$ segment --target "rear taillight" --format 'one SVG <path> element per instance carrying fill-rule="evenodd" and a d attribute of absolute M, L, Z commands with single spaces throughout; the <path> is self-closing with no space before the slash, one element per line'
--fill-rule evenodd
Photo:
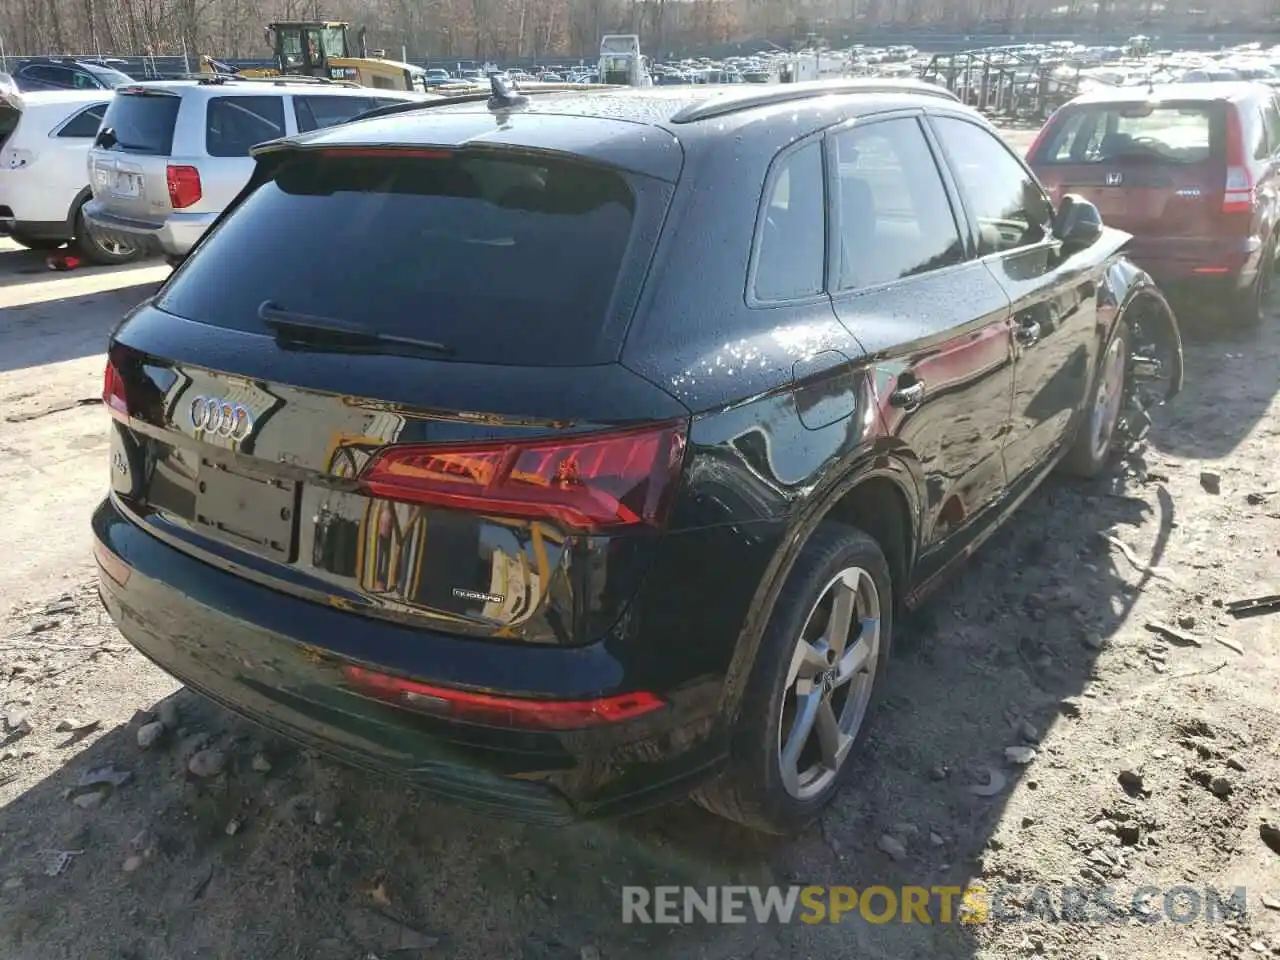
<path fill-rule="evenodd" d="M 392 676 L 348 664 L 341 669 L 346 682 L 356 692 L 407 708 L 419 710 L 457 721 L 492 726 L 549 731 L 566 731 L 629 721 L 663 708 L 666 703 L 651 693 L 642 691 L 583 701 L 543 700 L 495 695 L 437 686 Z"/>
<path fill-rule="evenodd" d="M 1243 130 L 1237 109 L 1229 105 L 1226 111 L 1227 155 L 1227 168 L 1222 209 L 1223 213 L 1252 213 L 1255 203 L 1254 183 L 1246 157 Z"/>
<path fill-rule="evenodd" d="M 197 203 L 202 197 L 202 186 L 198 169 L 194 166 L 182 165 L 168 165 L 166 169 L 166 179 L 171 205 L 175 209 L 182 209 Z"/>
<path fill-rule="evenodd" d="M 112 417 L 124 421 L 128 421 L 128 404 L 125 383 L 123 378 L 112 359 L 109 356 L 104 373 L 103 402 Z"/>
<path fill-rule="evenodd" d="M 659 527 L 664 522 L 681 468 L 685 446 L 685 424 L 669 423 L 570 437 L 517 442 L 430 446 L 407 445 L 384 448 L 362 474 L 362 486 L 373 496 L 493 515 L 549 520 L 571 529 L 590 532 L 636 527 Z"/>

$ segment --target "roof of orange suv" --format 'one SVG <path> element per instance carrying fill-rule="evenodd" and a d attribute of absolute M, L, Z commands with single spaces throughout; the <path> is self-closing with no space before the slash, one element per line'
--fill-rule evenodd
<path fill-rule="evenodd" d="M 1172 83 L 1147 86 L 1142 85 L 1110 87 L 1080 95 L 1071 101 L 1073 105 L 1143 100 L 1148 102 L 1177 101 L 1233 101 L 1267 93 L 1270 89 L 1263 84 L 1247 81 L 1214 81 L 1195 83 Z"/>

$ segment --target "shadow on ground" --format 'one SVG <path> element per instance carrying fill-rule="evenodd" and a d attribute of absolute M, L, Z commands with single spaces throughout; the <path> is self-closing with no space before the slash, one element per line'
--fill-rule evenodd
<path fill-rule="evenodd" d="M 91 356 L 104 354 L 110 332 L 126 313 L 156 290 L 157 282 L 149 281 L 95 292 L 26 304 L 0 307 L 0 373 Z"/>
<path fill-rule="evenodd" d="M 1233 322 L 1233 316 L 1198 298 L 1183 298 L 1174 302 L 1185 339 L 1186 381 L 1190 384 L 1219 383 L 1219 388 L 1199 394 L 1215 397 L 1213 403 L 1195 402 L 1190 397 L 1180 400 L 1151 439 L 1153 448 L 1173 456 L 1215 459 L 1229 456 L 1264 419 L 1280 385 L 1280 335 L 1280 309 L 1273 298 L 1272 309 L 1260 328 L 1252 328 Z M 1268 371 L 1268 375 L 1256 376 L 1258 370 Z"/>

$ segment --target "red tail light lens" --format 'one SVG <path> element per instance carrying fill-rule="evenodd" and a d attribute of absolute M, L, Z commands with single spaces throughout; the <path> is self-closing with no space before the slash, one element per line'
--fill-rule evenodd
<path fill-rule="evenodd" d="M 122 420 L 127 420 L 129 415 L 126 390 L 124 380 L 112 360 L 109 357 L 104 373 L 103 402 L 112 417 Z"/>
<path fill-rule="evenodd" d="M 386 448 L 368 465 L 362 478 L 363 486 L 372 496 L 495 515 L 550 520 L 570 529 L 592 532 L 663 524 L 681 468 L 686 439 L 684 423 L 663 424 L 573 437 L 509 443 L 430 446 L 405 445 Z"/>
<path fill-rule="evenodd" d="M 454 155 L 452 151 L 397 147 L 354 148 L 350 147 L 336 147 L 318 151 L 322 157 L 338 159 L 346 158 L 369 159 L 451 159 Z"/>
<path fill-rule="evenodd" d="M 653 694 L 643 691 L 584 701 L 539 700 L 486 694 L 436 686 L 395 677 L 348 664 L 341 669 L 349 685 L 361 694 L 460 721 L 495 726 L 553 731 L 573 730 L 629 721 L 665 707 L 664 702 Z"/>
<path fill-rule="evenodd" d="M 1222 211 L 1226 213 L 1252 213 L 1255 204 L 1254 181 L 1247 164 L 1243 130 L 1238 110 L 1233 104 L 1226 107 L 1227 159 L 1228 166 L 1224 191 Z"/>
<path fill-rule="evenodd" d="M 202 186 L 198 169 L 194 166 L 178 165 L 168 165 L 166 169 L 166 177 L 171 206 L 175 209 L 182 209 L 193 205 L 202 198 Z"/>

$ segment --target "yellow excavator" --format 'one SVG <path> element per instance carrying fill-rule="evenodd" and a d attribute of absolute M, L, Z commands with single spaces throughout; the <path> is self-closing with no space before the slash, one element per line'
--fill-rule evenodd
<path fill-rule="evenodd" d="M 321 79 L 389 90 L 425 90 L 425 71 L 411 64 L 369 56 L 364 41 L 365 30 L 360 29 L 357 40 L 358 56 L 354 55 L 348 40 L 349 24 L 341 21 L 279 21 L 267 26 L 266 38 L 274 53 L 276 67 L 235 70 L 208 56 L 200 57 L 200 72 L 207 74 L 236 75 L 248 78 L 266 78 L 274 76 L 309 76 Z"/>

